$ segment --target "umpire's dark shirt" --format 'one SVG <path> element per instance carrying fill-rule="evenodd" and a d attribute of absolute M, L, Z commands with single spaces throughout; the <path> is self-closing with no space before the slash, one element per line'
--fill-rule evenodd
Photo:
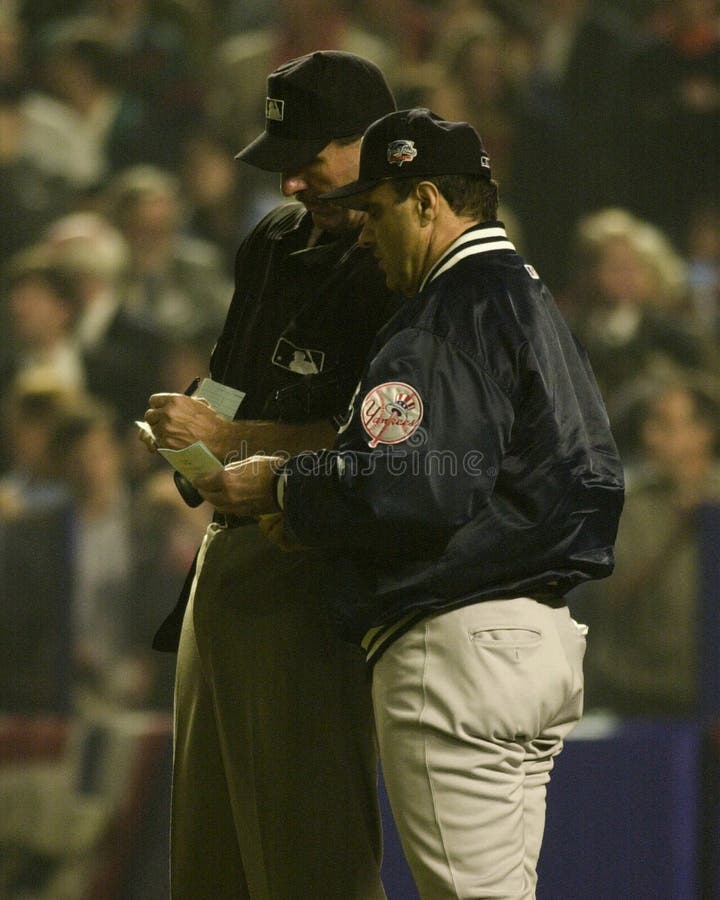
<path fill-rule="evenodd" d="M 377 331 L 399 307 L 399 300 L 389 293 L 371 252 L 356 245 L 357 231 L 335 238 L 329 235 L 313 248 L 305 249 L 312 226 L 311 217 L 301 204 L 291 203 L 279 207 L 266 216 L 242 244 L 236 259 L 235 290 L 227 319 L 212 356 L 210 369 L 212 378 L 246 393 L 235 418 L 300 422 L 343 417 Z M 153 645 L 158 650 L 175 652 L 195 566 L 188 575 L 177 605 L 158 630 Z"/>

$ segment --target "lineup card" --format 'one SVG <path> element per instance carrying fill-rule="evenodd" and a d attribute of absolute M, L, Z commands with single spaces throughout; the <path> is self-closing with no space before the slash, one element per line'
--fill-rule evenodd
<path fill-rule="evenodd" d="M 222 463 L 214 456 L 203 442 L 199 441 L 185 448 L 177 450 L 158 448 L 158 452 L 178 471 L 191 482 L 203 475 L 209 474 L 223 467 Z"/>
<path fill-rule="evenodd" d="M 193 396 L 206 400 L 213 409 L 221 415 L 230 419 L 234 419 L 236 413 L 245 396 L 244 392 L 216 382 L 209 378 L 204 378 L 199 385 Z"/>

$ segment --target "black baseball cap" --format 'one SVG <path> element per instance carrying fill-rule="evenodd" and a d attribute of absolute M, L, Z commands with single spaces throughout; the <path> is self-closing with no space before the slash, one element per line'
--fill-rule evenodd
<path fill-rule="evenodd" d="M 340 51 L 317 51 L 285 63 L 268 76 L 264 131 L 235 157 L 266 171 L 287 171 L 309 162 L 334 139 L 362 134 L 372 122 L 396 108 L 396 103 L 381 70 L 373 63 L 352 53 Z"/>
<path fill-rule="evenodd" d="M 490 161 L 477 131 L 468 123 L 446 121 L 425 107 L 390 112 L 372 124 L 364 135 L 361 148 L 358 180 L 343 187 L 320 196 L 320 200 L 335 201 L 367 192 L 384 180 L 413 177 L 427 177 L 460 174 L 476 174 L 491 180 Z"/>

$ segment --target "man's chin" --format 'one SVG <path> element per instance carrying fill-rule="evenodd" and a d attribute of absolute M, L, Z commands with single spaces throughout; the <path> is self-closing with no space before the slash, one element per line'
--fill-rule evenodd
<path fill-rule="evenodd" d="M 340 231 L 348 228 L 346 211 L 339 207 L 326 204 L 312 204 L 307 207 L 312 216 L 315 226 L 327 231 Z"/>
<path fill-rule="evenodd" d="M 320 229 L 332 233 L 339 233 L 358 230 L 362 227 L 364 220 L 364 213 L 356 210 L 328 204 L 324 207 L 308 208 L 312 215 L 315 226 Z"/>

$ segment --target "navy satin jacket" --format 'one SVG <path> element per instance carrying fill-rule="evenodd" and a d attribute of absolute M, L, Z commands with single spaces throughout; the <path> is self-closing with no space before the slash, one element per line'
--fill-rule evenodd
<path fill-rule="evenodd" d="M 587 358 L 534 269 L 518 255 L 499 221 L 470 228 L 449 248 L 428 275 L 417 297 L 407 303 L 379 334 L 333 450 L 295 456 L 284 469 L 284 504 L 288 528 L 302 544 L 325 546 L 335 559 L 338 582 L 329 587 L 336 619 L 346 637 L 360 642 L 370 629 L 402 621 L 410 624 L 432 612 L 491 598 L 530 596 L 556 604 L 576 584 L 612 573 L 613 546 L 623 501 L 623 473 L 606 412 Z"/>

